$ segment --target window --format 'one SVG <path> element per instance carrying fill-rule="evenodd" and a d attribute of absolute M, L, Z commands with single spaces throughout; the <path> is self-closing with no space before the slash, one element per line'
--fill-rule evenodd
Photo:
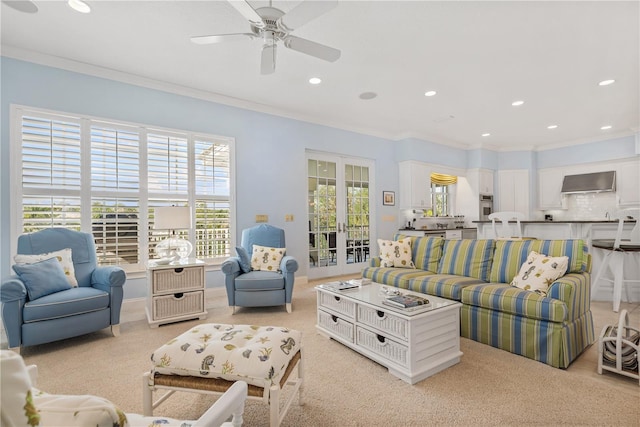
<path fill-rule="evenodd" d="M 193 229 L 177 231 L 184 237 L 189 237 L 194 247 L 193 257 L 212 261 L 229 257 L 231 244 L 232 192 L 233 138 L 154 128 L 137 124 L 112 122 L 107 120 L 12 106 L 12 160 L 19 165 L 12 173 L 12 186 L 15 192 L 15 206 L 21 206 L 20 212 L 13 217 L 12 229 L 22 233 L 55 226 L 91 232 L 95 238 L 99 265 L 120 265 L 131 271 L 141 269 L 147 260 L 154 257 L 155 245 L 167 236 L 167 232 L 153 229 L 154 209 L 159 206 L 186 205 L 192 207 Z"/>
<path fill-rule="evenodd" d="M 431 188 L 432 204 L 433 216 L 448 216 L 450 210 L 449 189 L 449 185 L 443 185 L 431 183 Z"/>

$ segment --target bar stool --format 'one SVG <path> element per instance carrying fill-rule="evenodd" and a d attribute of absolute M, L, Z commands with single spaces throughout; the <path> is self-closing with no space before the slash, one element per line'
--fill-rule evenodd
<path fill-rule="evenodd" d="M 522 239 L 522 229 L 520 221 L 525 219 L 525 215 L 520 212 L 503 211 L 501 212 L 494 212 L 487 217 L 492 221 L 492 226 L 495 239 Z M 513 228 L 508 222 L 515 219 L 516 225 L 515 236 L 512 232 Z M 500 221 L 500 227 L 497 227 L 496 221 Z"/>
<path fill-rule="evenodd" d="M 625 294 L 628 302 L 630 301 L 628 285 L 625 284 L 633 282 L 640 283 L 640 271 L 636 271 L 632 278 L 624 279 L 624 266 L 625 260 L 631 262 L 635 261 L 631 258 L 640 254 L 640 208 L 628 208 L 619 211 L 611 218 L 618 219 L 618 226 L 615 239 L 595 239 L 591 242 L 593 247 L 607 251 L 593 283 L 592 294 L 595 295 L 601 285 L 601 281 L 605 281 L 613 283 L 613 311 L 618 312 L 620 306 L 622 287 L 625 286 Z M 630 221 L 635 219 L 635 225 L 629 234 L 625 236 L 624 227 L 625 221 Z M 610 269 L 612 276 L 604 276 L 608 268 Z"/>

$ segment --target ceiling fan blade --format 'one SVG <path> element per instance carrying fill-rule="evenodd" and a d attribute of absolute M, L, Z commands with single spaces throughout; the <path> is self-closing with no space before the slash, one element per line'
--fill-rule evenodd
<path fill-rule="evenodd" d="M 291 31 L 305 24 L 310 21 L 335 8 L 338 4 L 338 0 L 328 0 L 324 1 L 304 1 L 280 18 L 278 22 L 279 26 L 288 31 Z"/>
<path fill-rule="evenodd" d="M 256 38 L 255 34 L 249 33 L 234 33 L 230 34 L 209 35 L 205 36 L 197 36 L 191 37 L 191 41 L 196 44 L 209 44 L 225 42 L 231 42 L 247 40 Z"/>
<path fill-rule="evenodd" d="M 341 51 L 337 49 L 327 46 L 305 39 L 293 36 L 288 36 L 284 38 L 284 44 L 287 48 L 331 62 L 337 61 L 341 55 Z"/>
<path fill-rule="evenodd" d="M 246 19 L 257 28 L 264 28 L 265 24 L 260 16 L 247 1 L 243 0 L 229 0 L 229 3 Z"/>
<path fill-rule="evenodd" d="M 265 75 L 274 73 L 275 69 L 276 53 L 277 48 L 275 43 L 271 44 L 266 44 L 263 46 L 261 58 L 261 74 Z"/>
<path fill-rule="evenodd" d="M 38 12 L 38 8 L 36 4 L 29 0 L 4 0 L 1 2 L 18 11 L 26 13 L 34 13 Z"/>

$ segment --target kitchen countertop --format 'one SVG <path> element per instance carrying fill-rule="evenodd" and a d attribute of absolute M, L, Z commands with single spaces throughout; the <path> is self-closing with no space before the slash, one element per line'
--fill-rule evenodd
<path fill-rule="evenodd" d="M 433 228 L 426 229 L 418 228 L 412 228 L 410 229 L 406 228 L 402 228 L 398 230 L 401 231 L 437 231 L 458 230 L 477 230 L 477 228 L 475 227 L 465 227 L 463 228 L 447 228 L 443 229 Z"/>

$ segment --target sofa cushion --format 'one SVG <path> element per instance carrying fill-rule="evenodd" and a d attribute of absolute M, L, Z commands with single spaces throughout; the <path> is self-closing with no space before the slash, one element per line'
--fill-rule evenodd
<path fill-rule="evenodd" d="M 29 300 L 35 300 L 44 296 L 72 288 L 66 277 L 62 267 L 56 258 L 50 258 L 30 264 L 17 264 L 13 266 L 14 271 L 16 272 L 26 287 Z"/>
<path fill-rule="evenodd" d="M 391 268 L 377 267 L 367 267 L 363 269 L 362 276 L 375 282 L 390 286 L 394 286 L 400 288 L 408 289 L 409 281 L 414 278 L 432 275 L 434 273 L 418 269 L 402 269 L 390 267 Z"/>
<path fill-rule="evenodd" d="M 412 258 L 416 267 L 416 268 L 429 271 L 434 273 L 437 272 L 438 265 L 442 254 L 442 248 L 445 240 L 439 237 L 425 236 L 417 237 L 412 235 Z M 406 238 L 407 236 L 401 234 L 397 234 L 394 239 Z"/>
<path fill-rule="evenodd" d="M 110 297 L 108 293 L 99 289 L 88 287 L 76 287 L 42 297 L 34 301 L 30 301 L 25 304 L 23 311 L 23 319 L 25 323 L 66 317 L 72 315 L 91 312 L 101 310 L 109 307 L 110 301 Z"/>
<path fill-rule="evenodd" d="M 530 248 L 536 252 L 545 254 L 552 257 L 567 256 L 569 260 L 567 269 L 567 273 L 579 273 L 588 271 L 588 246 L 584 240 L 577 239 L 573 240 L 539 240 L 536 242 L 540 245 Z"/>
<path fill-rule="evenodd" d="M 461 303 L 481 307 L 488 309 L 512 314 L 528 318 L 543 320 L 554 322 L 562 322 L 566 320 L 568 312 L 565 304 L 559 300 L 542 296 L 537 293 L 528 291 L 505 284 L 481 284 L 468 286 L 462 289 Z"/>
<path fill-rule="evenodd" d="M 511 283 L 513 279 L 518 273 L 521 266 L 525 261 L 529 253 L 534 249 L 531 248 L 539 246 L 538 240 L 496 240 L 489 281 L 493 283 Z"/>
<path fill-rule="evenodd" d="M 415 266 L 412 260 L 412 256 L 411 239 L 406 238 L 392 241 L 388 240 L 378 239 L 381 266 L 386 267 L 409 268 L 414 269 Z"/>
<path fill-rule="evenodd" d="M 275 272 L 280 270 L 280 263 L 286 252 L 286 248 L 278 248 L 262 246 L 254 244 L 251 260 L 251 268 L 254 270 L 271 271 Z"/>
<path fill-rule="evenodd" d="M 489 281 L 489 276 L 495 244 L 493 239 L 483 240 L 461 239 L 463 240 L 445 240 L 443 247 L 443 254 L 440 260 L 437 272 L 439 274 L 457 275 L 475 278 L 487 282 Z"/>
<path fill-rule="evenodd" d="M 517 276 L 512 280 L 511 285 L 522 289 L 539 293 L 541 295 L 546 296 L 548 287 L 557 279 L 565 274 L 568 263 L 568 257 L 564 256 L 558 257 L 551 257 L 532 251 L 527 258 L 521 267 Z"/>
<path fill-rule="evenodd" d="M 479 279 L 454 275 L 433 274 L 431 275 L 410 279 L 408 285 L 408 289 L 414 291 L 449 299 L 460 301 L 462 289 L 473 284 L 486 283 Z"/>
<path fill-rule="evenodd" d="M 42 254 L 18 254 L 14 256 L 14 261 L 18 264 L 30 264 L 52 258 L 56 258 L 61 265 L 65 275 L 71 286 L 79 286 L 75 274 L 72 256 L 72 248 L 66 248 L 61 250 Z"/>

